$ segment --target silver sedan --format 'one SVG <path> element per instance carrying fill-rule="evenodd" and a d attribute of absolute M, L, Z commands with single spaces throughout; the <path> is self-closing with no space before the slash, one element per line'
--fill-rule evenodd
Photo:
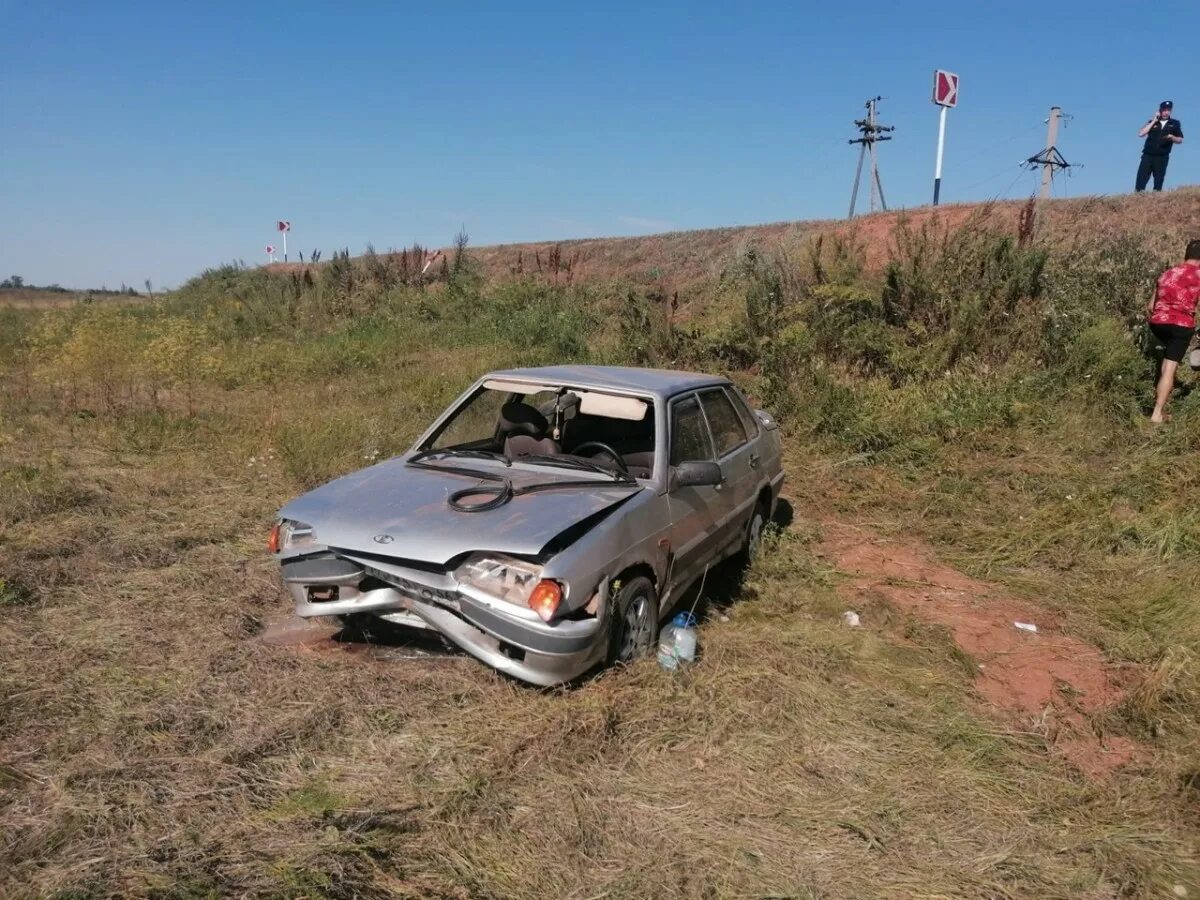
<path fill-rule="evenodd" d="M 651 651 L 659 624 L 683 591 L 710 566 L 734 554 L 753 555 L 782 487 L 780 439 L 773 417 L 752 409 L 738 389 L 725 378 L 693 373 L 618 367 L 566 366 L 500 371 L 481 378 L 444 412 L 407 453 L 327 483 L 284 506 L 269 541 L 299 617 L 369 615 L 403 626 L 434 630 L 478 659 L 509 675 L 540 686 L 569 681 L 601 664 L 632 660 Z"/>

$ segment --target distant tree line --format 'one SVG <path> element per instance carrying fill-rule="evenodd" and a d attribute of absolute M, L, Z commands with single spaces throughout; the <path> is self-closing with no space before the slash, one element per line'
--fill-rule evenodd
<path fill-rule="evenodd" d="M 60 293 L 81 293 L 138 296 L 139 292 L 135 289 L 122 283 L 118 290 L 111 290 L 104 286 L 98 289 L 90 289 L 78 291 L 64 287 L 57 283 L 41 286 L 27 283 L 21 275 L 13 275 L 0 282 L 0 289 L 18 289 L 32 291 L 42 291 Z M 149 290 L 149 280 L 146 286 Z"/>

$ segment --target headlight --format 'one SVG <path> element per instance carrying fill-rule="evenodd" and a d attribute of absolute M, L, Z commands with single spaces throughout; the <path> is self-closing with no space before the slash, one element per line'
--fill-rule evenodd
<path fill-rule="evenodd" d="M 280 519 L 271 530 L 268 541 L 268 548 L 272 553 L 300 549 L 316 543 L 315 531 L 311 525 L 297 521 L 285 519 Z"/>
<path fill-rule="evenodd" d="M 472 586 L 498 599 L 524 606 L 540 578 L 541 567 L 527 562 L 500 556 L 476 556 L 467 560 L 456 572 L 456 578 L 460 584 Z"/>
<path fill-rule="evenodd" d="M 472 587 L 496 599 L 534 609 L 544 621 L 549 621 L 555 613 L 563 597 L 563 589 L 557 582 L 541 579 L 542 567 L 532 563 L 497 555 L 482 555 L 469 558 L 454 574 L 459 585 Z"/>

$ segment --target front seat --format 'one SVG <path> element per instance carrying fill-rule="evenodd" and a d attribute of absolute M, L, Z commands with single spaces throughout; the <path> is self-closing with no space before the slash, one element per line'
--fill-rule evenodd
<path fill-rule="evenodd" d="M 518 401 L 511 401 L 502 407 L 500 413 L 500 429 L 504 437 L 504 454 L 510 458 L 532 455 L 561 455 L 560 444 L 548 436 L 549 423 L 545 416 L 531 405 Z"/>

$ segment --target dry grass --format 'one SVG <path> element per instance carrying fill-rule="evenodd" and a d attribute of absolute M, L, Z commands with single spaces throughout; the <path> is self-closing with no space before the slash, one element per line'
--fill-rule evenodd
<path fill-rule="evenodd" d="M 945 637 L 916 631 L 898 614 L 889 627 L 851 632 L 838 625 L 837 578 L 812 555 L 813 528 L 802 513 L 745 583 L 719 585 L 709 592 L 736 603 L 702 628 L 703 661 L 693 670 L 670 678 L 649 662 L 564 691 L 539 692 L 511 683 L 459 655 L 391 661 L 342 650 L 270 647 L 258 638 L 265 620 L 288 609 L 261 538 L 275 507 L 297 489 L 272 447 L 274 424 L 335 395 L 352 408 L 370 393 L 338 382 L 300 387 L 285 398 L 254 391 L 206 397 L 200 419 L 164 433 L 149 453 L 135 423 L 62 418 L 46 411 L 7 411 L 1 572 L 16 576 L 13 597 L 0 615 L 5 664 L 0 679 L 1 896 L 57 896 L 824 897 L 902 896 L 1081 897 L 1152 896 L 1188 876 L 1193 841 L 1181 808 L 1165 807 L 1156 765 L 1095 784 L 1053 757 L 1041 739 L 990 717 L 971 701 L 969 677 Z M 806 486 L 799 507 L 838 500 L 810 477 L 812 460 L 791 470 Z M 450 382 L 467 378 L 472 364 L 434 357 Z M 429 388 L 416 376 L 401 382 L 394 401 Z"/>
<path fill-rule="evenodd" d="M 32 310 L 68 309 L 84 302 L 93 302 L 108 305 L 125 305 L 144 302 L 144 297 L 126 295 L 115 292 L 63 291 L 54 291 L 20 288 L 16 289 L 0 288 L 0 308 L 6 308 Z"/>

